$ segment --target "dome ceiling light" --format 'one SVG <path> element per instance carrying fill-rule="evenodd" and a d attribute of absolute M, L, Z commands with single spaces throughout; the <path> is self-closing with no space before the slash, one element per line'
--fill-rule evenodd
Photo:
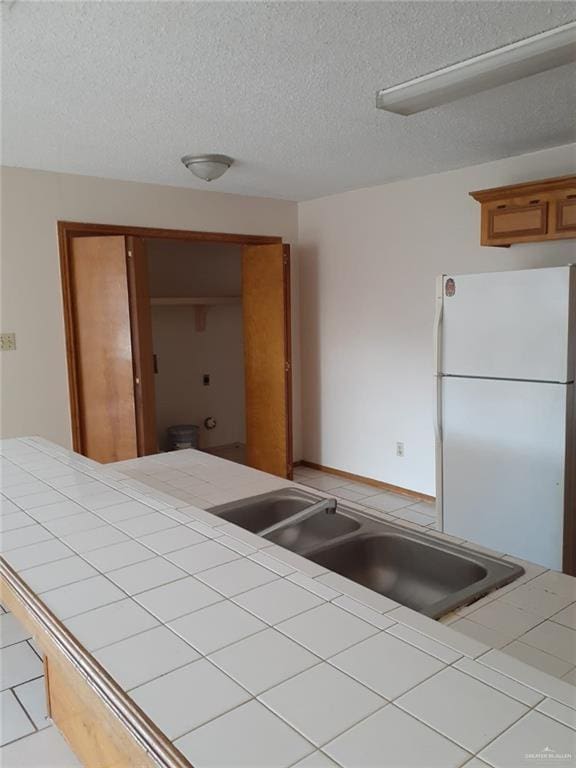
<path fill-rule="evenodd" d="M 208 154 L 206 155 L 186 155 L 181 158 L 181 161 L 194 175 L 203 180 L 209 182 L 222 176 L 228 169 L 233 164 L 234 160 L 226 155 L 214 154 Z"/>

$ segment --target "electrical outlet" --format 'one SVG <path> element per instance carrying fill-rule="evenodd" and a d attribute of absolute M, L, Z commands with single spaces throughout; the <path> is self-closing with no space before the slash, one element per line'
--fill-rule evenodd
<path fill-rule="evenodd" d="M 0 336 L 0 351 L 11 351 L 16 350 L 16 338 L 15 333 L 2 333 Z"/>
<path fill-rule="evenodd" d="M 397 442 L 396 445 L 396 456 L 399 457 L 404 457 L 405 453 L 405 449 L 404 442 Z"/>

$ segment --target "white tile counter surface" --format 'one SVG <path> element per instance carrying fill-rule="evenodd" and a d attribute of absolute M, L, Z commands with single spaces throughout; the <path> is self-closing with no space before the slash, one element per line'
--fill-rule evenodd
<path fill-rule="evenodd" d="M 19 575 L 196 768 L 329 768 L 458 768 L 522 768 L 551 760 L 556 766 L 576 766 L 576 688 L 449 626 L 436 622 L 220 519 L 204 509 L 151 486 L 171 482 L 210 505 L 285 487 L 290 483 L 204 453 L 185 451 L 103 466 L 35 437 L 2 441 L 1 553 Z M 576 661 L 568 636 L 537 624 L 526 631 L 543 632 L 562 658 Z M 568 599 L 557 601 L 567 626 L 574 625 L 575 579 L 563 583 Z M 3 657 L 4 675 L 17 674 L 18 661 Z M 152 481 L 146 484 L 129 475 L 136 469 Z"/>

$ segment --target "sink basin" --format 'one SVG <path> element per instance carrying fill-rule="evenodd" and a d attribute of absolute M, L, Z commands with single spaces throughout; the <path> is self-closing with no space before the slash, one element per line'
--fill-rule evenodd
<path fill-rule="evenodd" d="M 327 568 L 415 610 L 421 611 L 486 578 L 488 569 L 478 563 L 439 548 L 399 535 L 387 534 L 356 538 L 328 548 L 319 553 L 310 555 L 310 559 Z"/>
<path fill-rule="evenodd" d="M 443 540 L 423 531 L 417 531 L 383 520 L 339 502 L 335 515 L 321 511 L 302 522 L 267 535 L 268 540 L 304 556 L 318 564 L 363 586 L 434 619 L 477 600 L 485 594 L 518 578 L 525 571 L 519 565 Z M 287 488 L 267 494 L 211 508 L 210 512 L 255 533 L 283 520 L 319 501 L 321 497 L 297 488 Z"/>
<path fill-rule="evenodd" d="M 212 508 L 210 512 L 245 529 L 255 533 L 283 520 L 319 501 L 321 497 L 291 488 Z M 300 553 L 321 545 L 328 541 L 359 529 L 362 523 L 343 514 L 329 514 L 321 512 L 306 520 L 271 534 L 265 537 L 270 541 L 296 552 Z"/>

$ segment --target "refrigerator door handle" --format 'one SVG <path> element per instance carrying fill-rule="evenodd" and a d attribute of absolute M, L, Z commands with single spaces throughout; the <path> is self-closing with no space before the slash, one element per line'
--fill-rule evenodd
<path fill-rule="evenodd" d="M 434 412 L 435 450 L 436 470 L 436 511 L 439 530 L 443 530 L 443 450 L 442 443 L 443 439 L 442 422 L 442 345 L 443 317 L 443 295 L 445 275 L 439 275 L 436 282 L 436 305 L 434 327 L 434 359 L 435 371 L 434 382 L 435 390 L 434 395 L 435 399 Z"/>

